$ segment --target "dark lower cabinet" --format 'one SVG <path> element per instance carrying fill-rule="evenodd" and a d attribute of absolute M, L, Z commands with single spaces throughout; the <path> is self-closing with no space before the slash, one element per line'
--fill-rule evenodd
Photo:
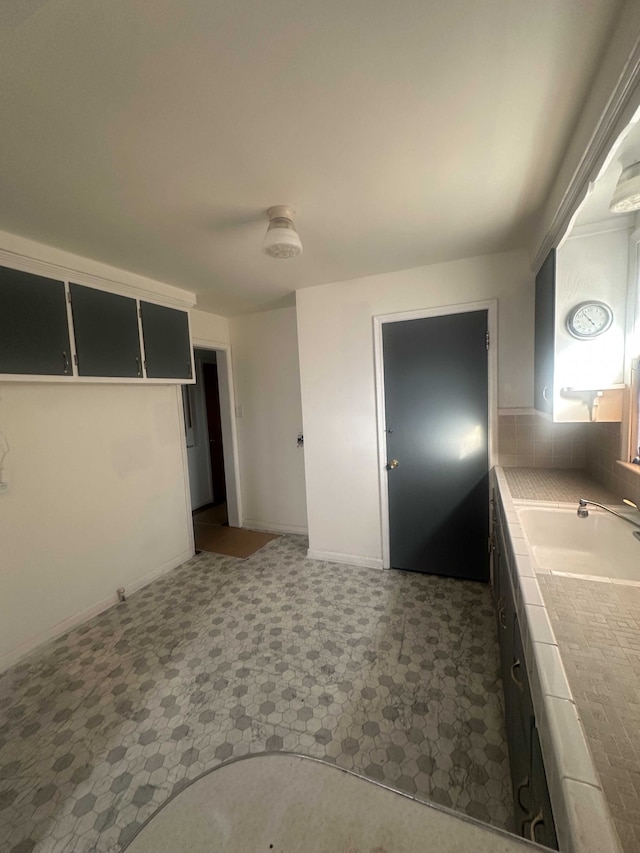
<path fill-rule="evenodd" d="M 535 718 L 521 634 L 511 584 L 511 568 L 503 520 L 494 495 L 493 532 L 493 585 L 497 616 L 501 667 L 505 705 L 505 715 L 514 805 L 514 826 L 517 834 L 556 850 L 558 846 Z"/>
<path fill-rule="evenodd" d="M 187 312 L 158 305 L 153 303 L 140 302 L 145 353 L 146 370 L 148 378 L 167 378 L 188 379 L 192 378 L 192 355 Z"/>
<path fill-rule="evenodd" d="M 546 777 L 537 729 L 534 725 L 532 730 L 531 763 L 530 817 L 527 821 L 524 834 L 531 840 L 550 848 L 557 850 L 558 845 Z"/>
<path fill-rule="evenodd" d="M 0 271 L 0 374 L 18 374 L 72 376 L 72 371 L 65 289 L 63 282 L 49 279 L 40 276 L 2 267 Z"/>
<path fill-rule="evenodd" d="M 70 290 L 79 376 L 112 377 L 141 377 L 142 373 L 137 304 L 135 299 L 71 283 Z"/>
<path fill-rule="evenodd" d="M 534 727 L 534 713 L 518 620 L 514 611 L 511 622 L 513 631 L 512 652 L 506 679 L 503 683 L 505 698 L 505 708 L 509 722 L 508 731 L 512 785 L 514 800 L 514 823 L 517 834 L 527 836 L 527 824 L 533 807 L 531 786 L 532 780 L 531 755 L 532 731 Z"/>

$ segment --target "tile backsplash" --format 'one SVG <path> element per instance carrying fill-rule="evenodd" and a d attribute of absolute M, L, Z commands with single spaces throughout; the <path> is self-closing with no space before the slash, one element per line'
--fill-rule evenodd
<path fill-rule="evenodd" d="M 575 424 L 553 423 L 540 415 L 529 411 L 525 413 L 498 414 L 498 453 L 501 466 L 507 468 L 580 469 L 615 495 L 628 498 L 640 505 L 640 465 L 637 472 L 618 464 L 621 441 L 621 423 L 581 423 Z"/>
<path fill-rule="evenodd" d="M 620 457 L 621 435 L 621 423 L 596 423 L 588 425 L 586 461 L 585 467 L 590 475 L 620 497 L 625 497 L 640 505 L 640 465 L 637 472 L 619 465 L 617 461 Z"/>
<path fill-rule="evenodd" d="M 503 467 L 564 468 L 585 468 L 586 457 L 587 431 L 591 424 L 563 424 L 553 423 L 534 412 L 524 414 L 499 414 L 498 429 L 498 447 L 500 463 Z"/>

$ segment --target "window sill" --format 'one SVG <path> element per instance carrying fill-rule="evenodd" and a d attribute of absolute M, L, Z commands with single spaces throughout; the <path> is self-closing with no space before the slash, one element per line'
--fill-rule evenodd
<path fill-rule="evenodd" d="M 617 460 L 617 464 L 628 470 L 633 471 L 635 474 L 640 475 L 640 465 L 626 462 L 621 460 Z"/>

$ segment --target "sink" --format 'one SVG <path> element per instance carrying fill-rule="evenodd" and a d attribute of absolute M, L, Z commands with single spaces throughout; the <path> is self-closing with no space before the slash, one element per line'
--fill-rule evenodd
<path fill-rule="evenodd" d="M 589 508 L 589 517 L 580 519 L 577 514 L 577 506 L 555 507 L 545 507 L 523 504 L 516 509 L 534 560 L 534 569 L 593 577 L 640 582 L 640 541 L 633 535 L 637 528 L 603 510 Z"/>

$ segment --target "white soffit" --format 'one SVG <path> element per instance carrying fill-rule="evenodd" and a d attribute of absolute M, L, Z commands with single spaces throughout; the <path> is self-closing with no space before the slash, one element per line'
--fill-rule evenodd
<path fill-rule="evenodd" d="M 634 163 L 640 162 L 640 109 L 634 117 L 633 123 L 627 128 L 616 142 L 615 150 L 606 163 L 583 203 L 574 221 L 574 225 L 586 225 L 596 223 L 607 223 L 610 227 L 620 222 L 622 227 L 628 227 L 629 214 L 611 213 L 609 206 L 619 177 L 624 168 Z"/>
<path fill-rule="evenodd" d="M 297 288 L 524 246 L 529 225 L 545 198 L 621 4 L 615 0 L 327 0 L 236 0 L 227 3 L 210 0 L 5 0 L 0 7 L 0 228 L 196 292 L 200 307 L 229 315 L 272 305 Z M 305 250 L 299 258 L 280 262 L 261 254 L 269 205 L 291 204 Z"/>

